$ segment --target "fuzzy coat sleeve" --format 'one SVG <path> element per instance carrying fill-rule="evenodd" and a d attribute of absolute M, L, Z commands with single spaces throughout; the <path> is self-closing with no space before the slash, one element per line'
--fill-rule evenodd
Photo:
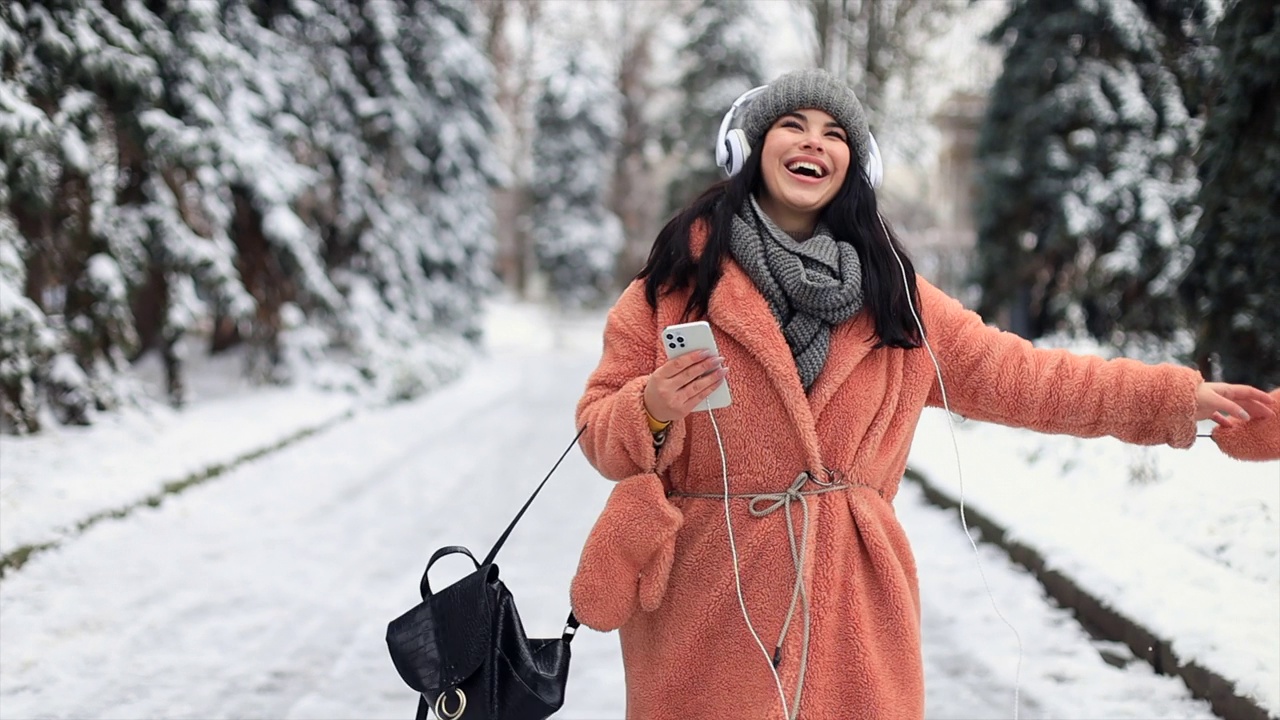
<path fill-rule="evenodd" d="M 684 443 L 684 421 L 675 421 L 669 426 L 666 440 L 659 453 L 655 449 L 643 402 L 643 393 L 649 376 L 658 366 L 658 323 L 656 313 L 645 300 L 643 281 L 634 281 L 623 293 L 608 315 L 603 336 L 602 360 L 589 378 L 576 410 L 577 426 L 587 425 L 580 443 L 585 456 L 600 473 L 609 479 L 618 480 L 640 473 L 662 472 Z"/>
<path fill-rule="evenodd" d="M 964 416 L 1038 431 L 1088 437 L 1109 435 L 1134 444 L 1166 444 L 1183 449 L 1195 442 L 1195 390 L 1203 379 L 1196 370 L 1169 364 L 1151 365 L 1128 359 L 1109 360 L 1057 350 L 1039 349 L 1017 335 L 986 326 L 980 317 L 926 282 L 919 282 L 927 336 L 940 364 L 950 409 Z M 928 404 L 942 407 L 943 397 L 935 378 Z"/>

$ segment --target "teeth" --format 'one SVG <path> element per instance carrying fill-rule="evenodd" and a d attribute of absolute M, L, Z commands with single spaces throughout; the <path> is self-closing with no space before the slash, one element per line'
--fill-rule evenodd
<path fill-rule="evenodd" d="M 797 172 L 801 170 L 809 170 L 814 177 L 823 177 L 825 173 L 821 167 L 813 163 L 805 161 L 798 161 L 788 165 L 787 169 L 793 172 Z"/>

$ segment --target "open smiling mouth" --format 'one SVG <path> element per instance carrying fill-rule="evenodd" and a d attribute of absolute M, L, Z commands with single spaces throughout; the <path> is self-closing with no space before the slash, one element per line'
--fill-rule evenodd
<path fill-rule="evenodd" d="M 786 169 L 793 174 L 813 178 L 821 178 L 826 176 L 826 171 L 820 166 L 814 163 L 803 161 L 797 161 L 787 165 Z"/>

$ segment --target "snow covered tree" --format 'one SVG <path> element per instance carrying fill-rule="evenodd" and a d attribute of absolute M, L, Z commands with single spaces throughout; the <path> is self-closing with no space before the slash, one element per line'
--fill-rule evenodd
<path fill-rule="evenodd" d="M 602 64 L 586 53 L 571 55 L 562 69 L 549 75 L 536 105 L 536 135 L 534 145 L 533 206 L 532 217 L 535 252 L 541 269 L 548 275 L 552 295 L 569 307 L 600 301 L 611 289 L 614 264 L 624 236 L 619 218 L 605 208 L 619 123 L 618 94 Z"/>
<path fill-rule="evenodd" d="M 185 399 L 182 339 L 194 330 L 211 333 L 211 352 L 239 345 L 255 378 L 288 381 L 304 365 L 339 358 L 355 371 L 341 374 L 343 386 L 369 382 L 394 397 L 413 394 L 457 372 L 461 355 L 448 343 L 476 336 L 479 296 L 489 285 L 492 236 L 486 189 L 501 177 L 488 144 L 492 74 L 474 30 L 474 7 L 463 0 L 318 0 L 302 3 L 249 0 L 185 3 L 52 0 L 6 3 L 0 17 L 0 283 L 7 305 L 0 315 L 0 386 L 5 430 L 36 430 L 44 403 L 61 422 L 87 422 L 92 412 L 121 402 L 119 374 L 144 352 L 160 352 L 174 405 Z"/>
<path fill-rule="evenodd" d="M 430 99 L 428 114 L 417 138 L 418 149 L 432 162 L 425 179 L 425 205 L 432 242 L 424 248 L 423 267 L 436 322 L 474 337 L 478 336 L 479 300 L 494 286 L 494 222 L 489 189 L 507 178 L 492 140 L 498 110 L 493 67 L 483 51 L 482 22 L 474 3 L 467 0 L 404 0 L 406 21 L 401 33 L 401 45 L 411 72 L 426 97 Z"/>
<path fill-rule="evenodd" d="M 327 34 L 318 33 L 312 24 L 294 25 L 320 58 L 317 73 L 329 79 L 330 91 L 315 94 L 321 119 L 340 118 L 336 126 L 311 138 L 329 159 L 323 164 L 324 184 L 309 208 L 326 230 L 326 256 L 351 305 L 343 321 L 342 344 L 351 349 L 363 374 L 380 376 L 377 381 L 391 395 L 403 398 L 435 385 L 458 370 L 444 335 L 478 337 L 479 299 L 492 285 L 493 231 L 488 189 L 503 178 L 491 141 L 494 87 L 492 67 L 480 49 L 474 6 L 466 3 L 419 0 L 377 0 L 359 4 L 326 0 L 336 22 L 323 24 Z"/>
<path fill-rule="evenodd" d="M 1280 105 L 1280 7 L 1270 3 L 1244 1 L 1233 4 L 1216 30 L 1215 43 L 1221 51 L 1218 98 L 1211 106 L 1205 131 L 1199 202 L 1204 209 L 1191 242 L 1196 255 L 1182 286 L 1196 336 L 1195 357 L 1203 372 L 1209 377 L 1214 359 L 1223 379 L 1269 387 L 1280 385 Z"/>
<path fill-rule="evenodd" d="M 672 180 L 668 190 L 668 215 L 677 211 L 723 175 L 715 162 L 715 141 L 723 115 L 740 94 L 767 81 L 763 74 L 760 50 L 763 37 L 751 3 L 744 0 L 698 0 L 684 15 L 684 24 L 688 31 L 688 38 L 679 50 L 681 111 L 670 116 L 672 121 L 666 128 L 667 142 L 674 154 L 681 159 L 678 174 Z"/>
<path fill-rule="evenodd" d="M 265 70 L 236 40 L 235 27 L 257 21 L 243 4 L 232 2 L 223 5 L 176 3 L 160 5 L 155 16 L 133 7 L 121 20 L 132 27 L 155 66 L 162 90 L 148 107 L 121 117 L 138 151 L 127 158 L 133 184 L 129 196 L 108 212 L 111 225 L 121 228 L 136 227 L 145 253 L 145 274 L 135 295 L 134 308 L 142 349 L 158 349 L 164 365 L 170 402 L 185 402 L 182 338 L 209 318 L 224 318 L 237 327 L 244 322 L 251 366 L 258 377 L 273 380 L 282 303 L 293 296 L 320 298 L 319 306 L 330 307 L 338 300 L 290 205 L 311 178 L 275 136 L 280 104 L 277 74 Z"/>
<path fill-rule="evenodd" d="M 4 241 L 9 288 L 21 293 L 5 311 L 0 333 L 9 338 L 0 364 L 24 366 L 38 355 L 45 362 L 26 371 L 9 368 L 3 373 L 6 399 L 16 403 L 5 412 L 17 432 L 36 430 L 38 408 L 43 399 L 61 422 L 86 423 L 91 411 L 114 406 L 122 399 L 111 378 L 138 348 L 127 292 L 137 281 L 142 247 L 130 237 L 114 237 L 104 229 L 103 214 L 131 179 L 113 157 L 127 147 L 116 124 L 119 115 L 156 96 L 155 65 L 138 46 L 137 37 L 95 2 L 79 2 L 11 3 L 0 21 L 0 169 L 4 176 L 5 206 L 19 237 Z"/>
<path fill-rule="evenodd" d="M 45 313 L 22 292 L 27 280 L 23 258 L 26 242 L 17 232 L 16 224 L 7 212 L 0 211 L 0 430 L 21 435 L 41 430 L 40 409 L 40 392 L 48 377 L 49 364 L 55 355 L 57 347 L 55 333 Z"/>
<path fill-rule="evenodd" d="M 1008 314 L 1010 328 L 1031 338 L 1055 331 L 1085 334 L 1116 345 L 1169 337 L 1185 325 L 1176 288 L 1191 258 L 1187 242 L 1195 221 L 1195 196 L 1198 186 L 1193 155 L 1202 125 L 1199 97 L 1210 58 L 1200 47 L 1215 20 L 1212 3 L 1188 0 L 1019 0 L 991 37 L 1007 45 L 1003 71 L 991 95 L 978 146 L 980 168 L 977 277 L 984 291 L 979 311 L 989 318 Z"/>

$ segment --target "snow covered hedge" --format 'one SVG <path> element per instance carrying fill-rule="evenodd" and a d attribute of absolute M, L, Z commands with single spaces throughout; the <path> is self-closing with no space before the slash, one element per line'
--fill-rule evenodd
<path fill-rule="evenodd" d="M 150 4 L 135 0 L 17 0 L 0 14 L 0 430 L 35 432 L 48 417 L 77 424 L 129 398 L 117 378 L 132 361 L 152 350 L 163 356 L 170 402 L 183 403 L 182 339 L 193 332 L 209 339 L 209 352 L 242 347 L 250 371 L 265 382 L 294 379 L 340 357 L 339 382 L 407 396 L 456 371 L 456 343 L 476 338 L 478 301 L 491 284 L 492 222 L 487 189 L 503 178 L 492 149 L 493 77 L 468 0 L 207 0 Z"/>

